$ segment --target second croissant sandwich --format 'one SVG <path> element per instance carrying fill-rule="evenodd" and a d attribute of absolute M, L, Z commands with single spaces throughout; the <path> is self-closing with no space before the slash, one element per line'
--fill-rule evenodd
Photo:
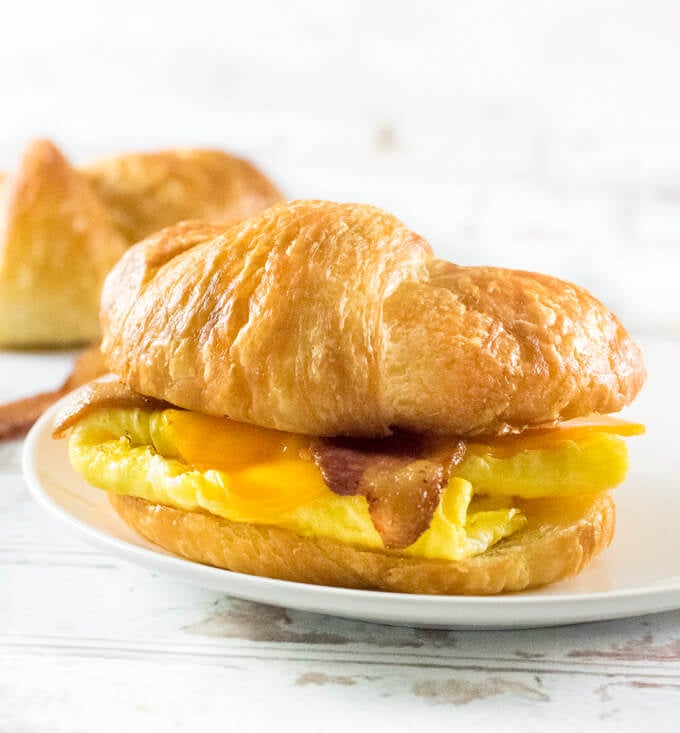
<path fill-rule="evenodd" d="M 614 315 L 582 288 L 544 275 L 488 267 L 466 268 L 435 258 L 429 245 L 392 215 L 370 206 L 300 200 L 275 207 L 230 228 L 188 222 L 166 229 L 130 249 L 107 277 L 102 302 L 103 354 L 119 381 L 91 385 L 61 413 L 54 435 L 70 434 L 71 463 L 92 484 L 108 491 L 114 508 L 127 523 L 152 542 L 192 560 L 250 574 L 312 583 L 407 592 L 486 594 L 526 589 L 576 574 L 613 539 L 615 509 L 609 490 L 623 481 L 628 464 L 624 437 L 642 432 L 642 426 L 607 417 L 632 401 L 646 378 L 640 352 Z"/>
<path fill-rule="evenodd" d="M 246 161 L 217 150 L 180 149 L 141 154 L 123 154 L 80 169 L 74 168 L 56 146 L 46 140 L 35 140 L 28 146 L 16 174 L 0 179 L 0 348 L 22 348 L 68 346 L 98 339 L 99 333 L 98 307 L 104 278 L 128 246 L 157 230 L 190 217 L 232 223 L 255 214 L 283 199 L 281 194 L 262 172 Z"/>

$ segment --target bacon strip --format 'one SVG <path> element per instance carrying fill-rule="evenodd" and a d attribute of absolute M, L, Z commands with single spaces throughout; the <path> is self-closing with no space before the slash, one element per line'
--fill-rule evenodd
<path fill-rule="evenodd" d="M 387 439 L 367 440 L 342 438 L 317 440 L 313 446 L 312 454 L 329 488 L 339 496 L 362 495 L 367 499 L 372 520 L 386 547 L 396 549 L 407 547 L 417 540 L 429 527 L 443 490 L 448 482 L 452 468 L 462 460 L 465 452 L 465 442 L 455 439 L 445 441 L 409 433 L 398 433 Z"/>
<path fill-rule="evenodd" d="M 44 411 L 62 397 L 81 385 L 106 373 L 107 371 L 98 344 L 85 350 L 78 358 L 71 373 L 63 384 L 56 390 L 41 393 L 9 403 L 0 406 L 0 441 L 19 438 L 25 435 L 33 424 Z"/>
<path fill-rule="evenodd" d="M 169 403 L 137 393 L 121 383 L 114 381 L 108 382 L 95 382 L 87 386 L 81 393 L 78 398 L 64 408 L 57 416 L 52 434 L 54 438 L 63 438 L 71 428 L 86 416 L 98 408 L 139 408 L 151 410 L 161 410 L 172 407 Z"/>

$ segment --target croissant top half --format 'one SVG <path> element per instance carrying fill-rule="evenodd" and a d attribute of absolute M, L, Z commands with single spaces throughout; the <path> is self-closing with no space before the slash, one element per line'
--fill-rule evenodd
<path fill-rule="evenodd" d="M 283 196 L 265 175 L 249 162 L 218 150 L 202 149 L 176 149 L 147 153 L 129 153 L 105 159 L 85 167 L 83 172 L 112 213 L 115 223 L 131 244 L 162 228 L 186 219 L 202 219 L 207 221 L 230 222 L 239 221 L 283 200 Z"/>
<path fill-rule="evenodd" d="M 0 177 L 0 347 L 17 347 L 72 344 L 92 340 L 99 336 L 98 308 L 104 276 L 130 244 L 159 229 L 189 217 L 231 223 L 251 216 L 283 198 L 273 184 L 250 163 L 217 150 L 169 150 L 152 153 L 119 155 L 81 169 L 73 167 L 56 146 L 46 140 L 34 140 L 28 147 L 15 174 Z"/>
<path fill-rule="evenodd" d="M 394 217 L 372 206 L 299 200 L 277 206 L 230 228 L 186 222 L 160 232 L 130 249 L 107 277 L 102 302 L 103 350 L 109 366 L 132 389 L 186 408 L 284 430 L 319 435 L 384 435 L 394 428 L 459 435 L 492 434 L 595 412 L 615 412 L 633 399 L 646 377 L 640 352 L 615 316 L 584 289 L 545 275 L 487 267 L 463 267 L 435 258 L 428 243 Z"/>

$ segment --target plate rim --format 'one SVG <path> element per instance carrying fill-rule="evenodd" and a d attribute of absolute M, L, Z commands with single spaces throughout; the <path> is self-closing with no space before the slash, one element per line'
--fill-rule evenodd
<path fill-rule="evenodd" d="M 582 623 L 656 613 L 680 608 L 680 573 L 676 583 L 628 588 L 614 591 L 561 593 L 539 595 L 523 592 L 490 596 L 460 595 L 442 596 L 344 588 L 304 583 L 245 574 L 198 563 L 166 552 L 137 545 L 94 526 L 66 509 L 50 496 L 40 477 L 39 445 L 46 433 L 51 433 L 54 416 L 66 401 L 72 401 L 75 391 L 56 402 L 38 419 L 26 437 L 21 456 L 22 471 L 31 496 L 45 510 L 83 540 L 132 564 L 164 573 L 184 582 L 214 589 L 236 597 L 301 610 L 329 614 L 328 610 L 314 610 L 314 601 L 343 599 L 351 608 L 333 615 L 401 625 L 444 626 L 448 628 L 486 629 L 521 628 Z M 366 615 L 367 607 L 373 604 L 383 609 Z M 395 607 L 393 613 L 385 615 L 385 605 Z M 480 613 L 485 617 L 476 622 L 471 616 Z M 521 618 L 514 618 L 512 611 L 522 612 Z M 445 611 L 450 620 L 442 621 L 441 616 Z M 278 592 L 287 597 L 282 600 L 275 597 Z M 94 493 L 102 490 L 90 487 Z M 670 340 L 669 345 L 679 346 Z M 227 585 L 237 586 L 228 590 Z"/>

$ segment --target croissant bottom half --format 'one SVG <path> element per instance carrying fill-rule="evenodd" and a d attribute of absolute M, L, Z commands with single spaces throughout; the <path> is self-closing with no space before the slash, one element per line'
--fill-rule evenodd
<path fill-rule="evenodd" d="M 208 513 L 184 511 L 130 496 L 108 494 L 113 507 L 127 524 L 150 541 L 171 552 L 193 561 L 242 573 L 304 583 L 408 593 L 485 595 L 527 589 L 576 575 L 599 553 L 609 545 L 614 535 L 615 507 L 609 493 L 596 495 L 527 501 L 521 507 L 528 519 L 527 527 L 484 553 L 458 562 L 434 559 L 405 557 L 386 551 L 363 550 L 324 537 L 305 537 L 285 528 L 229 521 Z"/>

